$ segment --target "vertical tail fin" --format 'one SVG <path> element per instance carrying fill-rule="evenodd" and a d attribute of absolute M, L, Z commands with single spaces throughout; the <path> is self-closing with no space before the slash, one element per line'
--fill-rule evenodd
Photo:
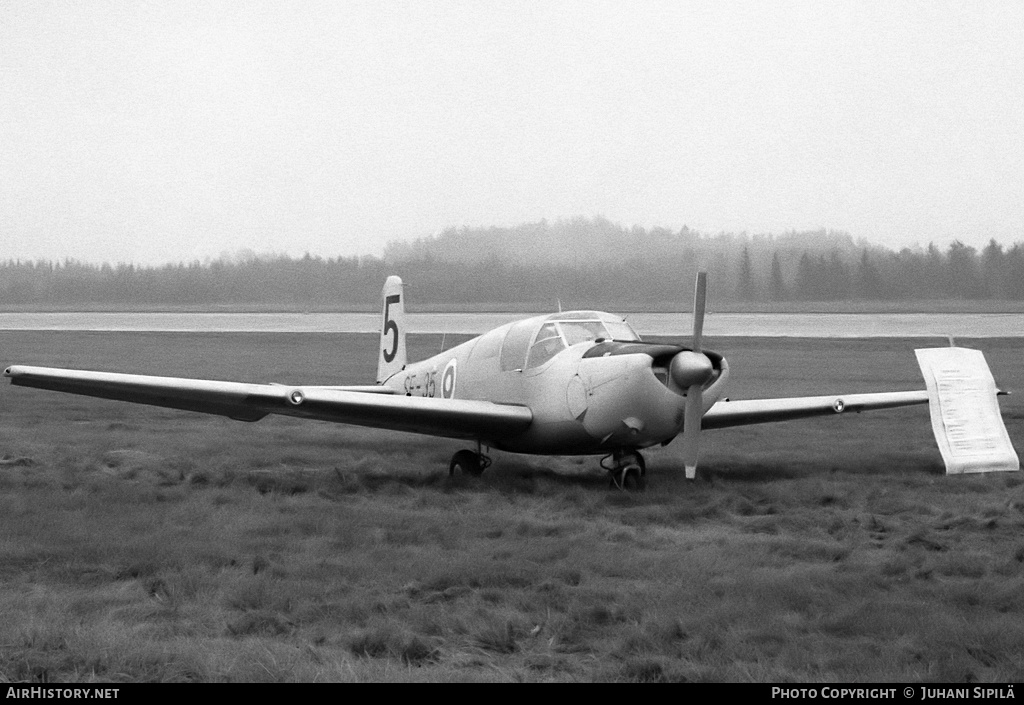
<path fill-rule="evenodd" d="M 382 291 L 382 324 L 378 363 L 377 382 L 382 383 L 405 367 L 407 360 L 406 349 L 403 284 L 400 277 L 392 275 L 387 278 Z"/>

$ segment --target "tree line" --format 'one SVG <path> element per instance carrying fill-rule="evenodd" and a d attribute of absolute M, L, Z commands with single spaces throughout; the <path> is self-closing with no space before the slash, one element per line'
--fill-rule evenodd
<path fill-rule="evenodd" d="M 186 307 L 239 306 L 374 310 L 384 277 L 398 273 L 409 285 L 412 305 L 539 306 L 549 309 L 556 300 L 566 306 L 657 307 L 685 300 L 697 270 L 709 271 L 711 295 L 720 301 L 888 301 L 938 299 L 979 300 L 1024 300 L 1024 241 L 1006 247 L 993 240 L 980 251 L 957 240 L 943 250 L 937 247 L 892 249 L 853 239 L 848 233 L 821 230 L 770 235 L 726 234 L 708 235 L 689 230 L 624 228 L 598 218 L 500 228 L 448 230 L 429 238 L 388 245 L 383 257 L 257 256 L 251 253 L 205 261 L 151 266 L 12 260 L 0 263 L 0 307 Z"/>

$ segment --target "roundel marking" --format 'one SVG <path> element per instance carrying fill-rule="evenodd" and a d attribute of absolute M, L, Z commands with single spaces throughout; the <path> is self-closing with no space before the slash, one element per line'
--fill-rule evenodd
<path fill-rule="evenodd" d="M 457 374 L 457 361 L 454 357 L 446 365 L 442 374 L 441 387 L 441 394 L 442 398 L 450 399 L 454 397 Z"/>
<path fill-rule="evenodd" d="M 845 403 L 842 398 L 838 398 L 834 400 L 832 405 L 833 409 L 836 413 L 840 413 L 844 411 L 845 407 Z"/>

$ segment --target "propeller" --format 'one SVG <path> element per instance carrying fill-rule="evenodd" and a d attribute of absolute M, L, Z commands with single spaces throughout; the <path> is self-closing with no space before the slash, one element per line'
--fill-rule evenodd
<path fill-rule="evenodd" d="M 683 351 L 674 357 L 670 366 L 670 374 L 673 381 L 678 387 L 686 389 L 686 399 L 684 411 L 683 444 L 682 451 L 687 479 L 695 479 L 699 448 L 699 439 L 703 409 L 703 386 L 713 374 L 713 364 L 702 352 L 702 335 L 706 301 L 707 273 L 702 271 L 696 275 L 693 316 L 693 338 L 692 351 Z"/>

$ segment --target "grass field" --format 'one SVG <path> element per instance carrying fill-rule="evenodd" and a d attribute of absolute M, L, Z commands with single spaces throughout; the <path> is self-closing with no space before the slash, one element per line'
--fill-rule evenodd
<path fill-rule="evenodd" d="M 684 481 L 677 443 L 648 453 L 648 490 L 634 495 L 610 491 L 595 458 L 547 458 L 494 453 L 495 464 L 480 479 L 448 478 L 447 463 L 458 442 L 270 417 L 255 424 L 14 387 L 3 385 L 0 399 L 0 681 L 335 681 L 664 681 L 1016 681 L 1024 679 L 1024 479 L 1018 473 L 946 478 L 924 407 L 707 432 L 699 481 Z M 0 332 L 0 362 L 286 383 L 367 383 L 375 373 L 375 337 L 353 335 Z M 733 373 L 731 398 L 921 388 L 911 340 L 721 339 L 707 344 L 728 356 Z M 1021 392 L 1002 401 L 1004 419 L 1019 453 L 1024 447 L 1024 339 L 959 341 L 984 350 L 1000 385 Z M 410 338 L 413 358 L 439 350 L 439 336 Z"/>

